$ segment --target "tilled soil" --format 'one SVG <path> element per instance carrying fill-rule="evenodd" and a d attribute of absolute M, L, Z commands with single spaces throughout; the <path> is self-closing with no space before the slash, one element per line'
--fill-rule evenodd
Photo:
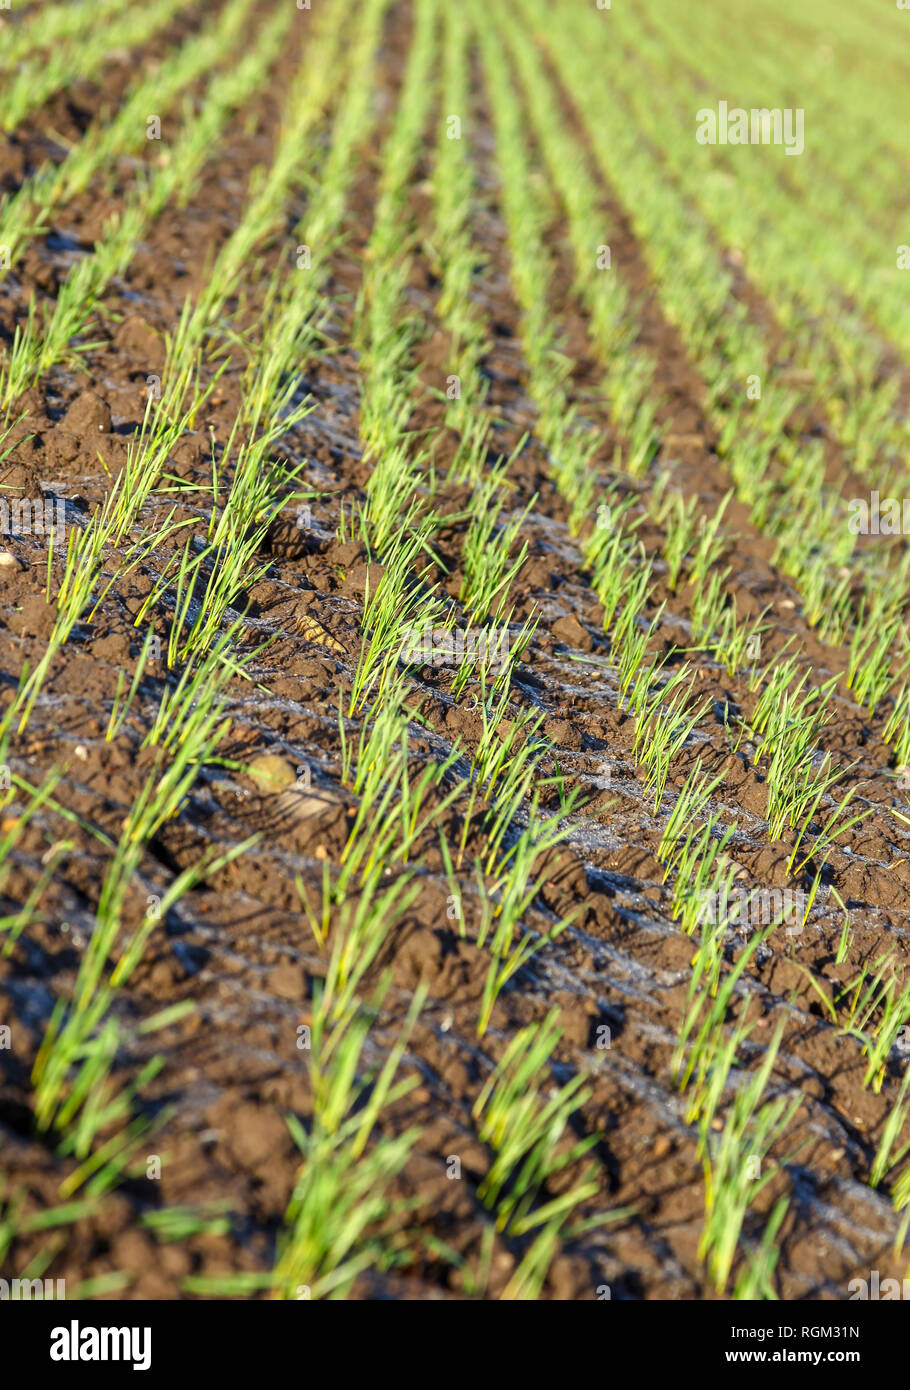
<path fill-rule="evenodd" d="M 791 844 L 767 839 L 765 778 L 729 730 L 734 713 L 748 721 L 757 691 L 698 651 L 687 653 L 713 710 L 675 761 L 660 814 L 643 794 L 602 619 L 581 555 L 595 516 L 574 536 L 546 454 L 535 437 L 485 99 L 478 87 L 472 147 L 482 197 L 472 219 L 483 262 L 475 293 L 494 330 L 485 362 L 497 454 L 532 432 L 510 473 L 529 557 L 513 590 L 514 622 L 541 617 L 512 687 L 512 709 L 543 711 L 548 770 L 587 790 L 588 804 L 553 863 L 527 924 L 544 932 L 566 916 L 571 924 L 507 984 L 483 1038 L 475 1030 L 490 956 L 471 939 L 472 881 L 464 877 L 465 936 L 454 929 L 436 828 L 418 846 L 420 895 L 393 932 L 369 979 L 390 968 L 393 986 L 368 1036 L 368 1062 L 388 1054 L 421 980 L 430 991 L 401 1066 L 420 1080 L 385 1123 L 421 1131 L 397 1190 L 416 1202 L 410 1222 L 412 1259 L 393 1274 L 370 1271 L 354 1287 L 362 1297 L 459 1297 L 463 1276 L 439 1242 L 476 1266 L 490 1219 L 476 1192 L 492 1156 L 479 1139 L 471 1105 L 516 1028 L 560 1010 L 555 1078 L 589 1072 L 591 1094 L 575 1117 L 577 1135 L 594 1134 L 599 1191 L 580 1214 L 630 1209 L 558 1250 L 543 1296 L 593 1299 L 605 1283 L 615 1298 L 714 1298 L 697 1253 L 704 1212 L 704 1174 L 669 1064 L 686 1006 L 694 943 L 673 924 L 657 848 L 672 800 L 697 760 L 724 782 L 711 807 L 738 826 L 730 850 L 749 886 L 794 888 L 785 871 Z M 212 845 L 225 850 L 258 833 L 260 842 L 169 911 L 115 1005 L 133 1040 L 116 1065 L 124 1079 L 158 1053 L 165 1065 L 143 1092 L 143 1113 L 162 1122 L 147 1141 L 161 1177 L 133 1176 L 60 1237 L 50 1272 L 76 1284 L 118 1271 L 129 1278 L 119 1297 L 181 1298 L 186 1277 L 268 1269 L 300 1160 L 284 1117 L 308 1117 L 311 1096 L 299 1035 L 327 961 L 304 917 L 297 880 L 315 891 L 325 862 L 339 861 L 357 802 L 341 783 L 338 705 L 359 660 L 365 587 L 380 570 L 360 543 L 336 539 L 341 505 L 363 497 L 358 365 L 350 330 L 375 199 L 378 158 L 408 51 L 409 8 L 393 5 L 379 62 L 379 126 L 359 172 L 327 286 L 326 346 L 299 381 L 315 408 L 280 446 L 318 498 L 303 529 L 290 505 L 262 553 L 269 571 L 234 603 L 252 640 L 273 639 L 230 693 L 231 734 L 145 857 L 125 917 L 130 930 L 179 872 Z M 880 1095 L 865 1087 L 861 1045 L 832 1026 L 811 979 L 829 992 L 889 949 L 907 957 L 910 840 L 890 809 L 910 811 L 880 739 L 881 721 L 855 706 L 842 680 L 822 743 L 860 785 L 857 806 L 873 813 L 836 848 L 805 931 L 792 937 L 782 926 L 742 977 L 730 1019 L 749 1001 L 759 1023 L 746 1049 L 755 1056 L 783 1018 L 785 1033 L 769 1094 L 799 1092 L 787 1163 L 747 1217 L 745 1237 L 754 1238 L 779 1193 L 791 1193 L 776 1276 L 781 1298 L 843 1298 L 852 1276 L 903 1273 L 891 1250 L 899 1224 L 886 1191 L 868 1186 L 870 1165 L 900 1082 L 896 1053 Z M 104 738 L 121 671 L 131 677 L 142 642 L 132 622 L 170 555 L 164 553 L 117 584 L 55 662 L 25 731 L 11 742 L 9 769 L 35 787 L 53 767 L 63 772 L 53 796 L 17 839 L 3 893 L 11 913 L 29 897 L 52 847 L 66 843 L 34 922 L 0 958 L 0 1021 L 11 1028 L 11 1046 L 0 1050 L 0 1165 L 29 1212 L 54 1205 L 75 1161 L 34 1129 L 29 1075 L 56 999 L 70 995 L 111 847 L 150 764 L 138 747 L 170 677 L 162 660 L 152 664 L 121 734 Z M 108 289 L 79 372 L 56 367 L 16 405 L 18 441 L 1 481 L 9 497 L 63 497 L 68 527 L 83 527 L 122 465 L 145 408 L 146 379 L 164 366 L 165 337 L 242 212 L 251 171 L 269 160 L 278 129 L 281 90 L 300 55 L 290 46 L 269 88 L 231 128 L 186 206 L 168 208 L 150 229 L 127 272 Z M 615 255 L 632 278 L 642 339 L 659 360 L 665 447 L 654 468 L 672 465 L 674 485 L 713 511 L 730 485 L 678 334 L 662 316 L 625 208 L 603 187 Z M 846 670 L 846 651 L 821 644 L 800 616 L 797 594 L 771 561 L 773 546 L 735 501 L 724 517 L 739 613 L 768 612 L 762 664 L 799 644 L 820 681 Z M 7 345 L 33 294 L 44 303 L 95 239 L 136 175 L 125 161 L 105 185 L 64 206 L 0 289 L 0 336 Z M 41 536 L 9 536 L 0 613 L 1 700 L 10 700 L 23 670 L 39 661 L 53 618 L 45 597 L 48 555 Z M 69 138 L 116 101 L 127 63 L 36 112 L 5 148 L 0 173 L 5 192 Z M 238 348 L 209 402 L 170 460 L 181 516 L 203 522 L 213 452 L 220 458 L 240 401 L 245 354 Z M 425 392 L 412 427 L 438 430 L 437 467 L 443 477 L 458 440 L 441 428 L 448 341 L 436 324 L 438 293 L 430 248 L 417 242 L 409 292 Z M 451 696 L 451 673 L 426 666 L 414 684 L 413 765 L 476 746 L 482 721 L 468 699 Z M 580 314 L 571 297 L 570 249 L 558 224 L 550 248 L 565 268 L 564 322 L 575 398 L 603 435 L 596 462 L 607 483 L 614 448 Z M 141 1219 L 158 1208 L 219 1203 L 233 1212 L 229 1230 L 160 1243 Z M 692 592 L 660 588 L 659 650 L 687 646 Z M 282 248 L 273 244 L 250 269 L 244 300 L 229 307 L 236 328 L 250 325 Z M 464 520 L 437 534 L 434 580 L 458 595 Z M 524 1246 L 496 1233 L 488 1297 L 503 1290 Z M 135 1028 L 161 1008 L 185 999 L 198 1007 L 181 1022 L 145 1038 Z M 241 767 L 268 753 L 283 761 L 285 785 L 267 791 Z M 425 226 L 431 147 L 411 189 L 415 223 Z M 646 515 L 647 483 L 626 483 L 640 494 L 646 552 L 659 552 L 663 531 Z M 457 515 L 471 490 L 440 483 L 434 506 Z M 196 25 L 192 9 L 142 56 L 149 60 Z M 18 1273 L 47 1238 L 17 1240 L 5 1263 Z M 848 960 L 835 964 L 843 917 L 834 890 L 848 908 L 853 937 Z M 307 208 L 301 190 L 287 208 L 291 228 Z M 149 508 L 149 526 L 175 502 L 172 494 Z M 462 1181 L 447 1178 L 448 1156 L 461 1158 Z M 755 314 L 762 304 L 745 283 L 738 292 Z M 744 947 L 745 933 L 727 943 L 728 962 Z M 153 615 L 165 648 L 168 612 Z"/>

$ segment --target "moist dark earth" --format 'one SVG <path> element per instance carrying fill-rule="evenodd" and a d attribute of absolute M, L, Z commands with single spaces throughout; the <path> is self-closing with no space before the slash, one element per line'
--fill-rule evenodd
<path fill-rule="evenodd" d="M 546 1298 L 666 1299 L 716 1298 L 696 1253 L 704 1214 L 704 1173 L 669 1064 L 685 1011 L 694 943 L 674 925 L 657 848 L 672 800 L 697 760 L 723 782 L 711 806 L 738 825 L 730 849 L 750 885 L 809 888 L 785 873 L 792 843 L 767 839 L 765 775 L 731 733 L 731 717 L 748 721 L 760 687 L 695 650 L 670 658 L 692 662 L 711 711 L 674 762 L 661 813 L 643 793 L 602 618 L 582 557 L 595 509 L 576 535 L 533 426 L 485 91 L 476 73 L 473 143 L 481 197 L 472 217 L 480 260 L 474 292 L 493 329 L 485 359 L 495 455 L 506 455 L 530 432 L 509 474 L 529 553 L 512 591 L 514 622 L 540 617 L 510 688 L 510 717 L 530 708 L 545 715 L 546 769 L 585 791 L 584 813 L 552 860 L 526 925 L 545 932 L 566 916 L 571 924 L 506 985 L 483 1038 L 475 1030 L 490 956 L 472 940 L 471 876 L 463 877 L 466 935 L 454 931 L 436 826 L 418 844 L 420 894 L 391 934 L 367 984 L 390 969 L 393 984 L 370 1031 L 365 1060 L 382 1059 L 398 1039 L 415 988 L 429 989 L 401 1067 L 420 1082 L 384 1119 L 390 1133 L 417 1124 L 421 1135 L 395 1190 L 413 1200 L 406 1261 L 358 1277 L 355 1297 L 463 1298 L 463 1274 L 440 1242 L 476 1268 L 490 1218 L 476 1192 L 491 1162 L 471 1110 L 491 1068 L 519 1027 L 560 1011 L 554 1079 L 588 1072 L 590 1095 L 573 1119 L 577 1136 L 594 1134 L 598 1191 L 579 1215 L 625 1209 L 620 1218 L 560 1246 L 541 1294 Z M 94 1212 L 57 1235 L 48 1272 L 71 1285 L 121 1273 L 117 1298 L 186 1298 L 185 1279 L 268 1269 L 300 1160 L 285 1117 L 310 1115 L 310 1085 L 298 1038 L 328 956 L 311 934 L 296 881 L 315 893 L 325 862 L 339 862 L 357 804 L 342 784 L 337 712 L 359 660 L 365 588 L 382 570 L 360 542 L 338 540 L 339 511 L 364 497 L 358 365 L 350 335 L 383 146 L 408 53 L 411 8 L 392 5 L 377 66 L 378 122 L 357 176 L 327 283 L 325 341 L 298 383 L 314 410 L 282 440 L 276 456 L 303 467 L 295 486 L 312 494 L 305 527 L 292 498 L 261 550 L 268 571 L 233 602 L 251 644 L 273 639 L 229 691 L 230 733 L 145 856 L 123 919 L 128 932 L 180 871 L 213 845 L 224 851 L 258 833 L 257 845 L 183 898 L 153 930 L 141 964 L 114 1004 L 130 1040 L 115 1069 L 125 1079 L 157 1053 L 165 1063 L 138 1103 L 151 1121 L 147 1157 L 161 1157 L 161 1177 L 146 1177 L 146 1156 Z M 901 1082 L 896 1052 L 880 1094 L 864 1087 L 861 1046 L 832 1027 L 812 978 L 828 995 L 889 949 L 907 961 L 910 839 L 891 810 L 910 811 L 880 738 L 883 719 L 858 708 L 840 679 L 820 746 L 845 765 L 867 819 L 838 843 L 805 931 L 794 939 L 781 927 L 741 978 L 728 1019 L 752 1001 L 755 1048 L 786 1021 L 769 1095 L 799 1093 L 786 1163 L 746 1217 L 745 1238 L 756 1239 L 777 1196 L 791 1194 L 774 1284 L 781 1299 L 844 1298 L 850 1278 L 904 1273 L 892 1249 L 899 1222 L 885 1188 L 869 1188 L 871 1162 Z M 89 620 L 78 623 L 8 756 L 11 773 L 36 788 L 53 768 L 63 773 L 52 798 L 18 836 L 2 886 L 5 914 L 26 902 L 53 848 L 65 842 L 36 919 L 0 956 L 0 1017 L 12 1040 L 0 1053 L 0 1168 L 27 1213 L 53 1206 L 75 1161 L 35 1128 L 29 1074 L 56 999 L 70 995 L 111 847 L 150 766 L 139 747 L 172 673 L 153 660 L 121 733 L 104 737 L 121 671 L 132 677 L 143 639 L 134 621 L 170 554 L 162 553 L 117 582 Z M 164 210 L 93 319 L 80 369 L 54 368 L 13 405 L 15 444 L 1 479 L 5 497 L 62 497 L 68 527 L 82 527 L 105 497 L 144 415 L 147 377 L 163 369 L 166 337 L 243 212 L 251 171 L 269 162 L 278 133 L 281 91 L 300 58 L 300 38 L 288 47 L 269 86 L 231 126 L 187 204 Z M 696 378 L 674 329 L 663 317 L 626 212 L 604 186 L 616 255 L 632 278 L 642 339 L 659 360 L 663 445 L 651 474 L 672 465 L 674 486 L 713 513 L 730 486 Z M 245 296 L 227 307 L 239 338 L 209 400 L 169 460 L 171 490 L 147 508 L 149 530 L 171 507 L 202 530 L 209 509 L 212 458 L 221 459 L 242 394 L 244 338 L 288 241 L 276 236 L 250 267 Z M 767 614 L 761 663 L 800 647 L 818 682 L 846 671 L 846 650 L 819 643 L 745 507 L 733 500 L 724 515 L 724 557 L 741 616 Z M 61 209 L 0 286 L 0 339 L 7 347 L 31 300 L 49 301 L 129 190 L 151 146 Z M 44 538 L 7 535 L 0 596 L 0 702 L 11 701 L 23 669 L 38 662 L 53 621 Z M 44 158 L 58 159 L 130 82 L 132 54 L 55 98 L 0 145 L 0 188 L 10 194 Z M 431 430 L 442 477 L 459 442 L 443 422 L 450 341 L 436 320 L 439 286 L 428 241 L 416 238 L 408 306 L 420 329 L 414 431 Z M 425 666 L 414 681 L 413 766 L 476 746 L 483 725 L 468 696 L 452 697 L 450 672 Z M 606 494 L 615 445 L 571 288 L 571 250 L 557 221 L 547 234 L 567 289 L 553 309 L 565 324 L 573 393 L 602 436 L 595 462 Z M 433 506 L 453 518 L 438 531 L 424 577 L 458 596 L 468 488 L 440 482 Z M 156 1210 L 186 1205 L 231 1213 L 225 1230 L 159 1241 L 145 1220 Z M 648 616 L 666 599 L 652 651 L 686 647 L 693 592 L 659 586 Z M 659 556 L 664 533 L 648 512 L 649 478 L 625 481 L 646 553 Z M 496 1232 L 487 1298 L 500 1295 L 526 1247 Z M 410 191 L 414 227 L 427 226 L 431 135 Z M 135 1031 L 143 1019 L 184 999 L 197 1005 L 182 1021 L 147 1038 Z M 1 1273 L 19 1273 L 48 1241 L 46 1233 L 14 1241 Z M 199 24 L 195 11 L 168 26 L 140 56 L 163 52 Z M 268 790 L 245 768 L 267 754 L 281 762 Z M 834 889 L 848 909 L 853 937 L 847 961 L 835 963 L 843 919 Z M 306 213 L 303 186 L 287 202 L 288 229 Z M 166 651 L 170 613 L 164 603 L 150 615 Z M 21 787 L 3 810 L 5 833 L 23 804 Z M 462 827 L 457 805 L 444 813 L 451 843 Z M 746 283 L 737 290 L 756 315 L 765 307 Z M 447 1156 L 461 1158 L 462 1181 L 447 1178 Z M 596 1046 L 605 1023 L 612 1046 Z"/>

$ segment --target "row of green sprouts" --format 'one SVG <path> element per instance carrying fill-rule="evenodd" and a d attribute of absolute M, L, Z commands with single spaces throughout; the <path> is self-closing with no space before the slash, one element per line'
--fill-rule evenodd
<path fill-rule="evenodd" d="M 478 53 L 495 129 L 504 241 L 539 444 L 578 537 L 598 502 L 597 434 L 573 400 L 572 367 L 551 302 L 562 268 L 545 247 L 563 203 L 574 284 L 614 437 L 614 486 L 581 546 L 581 565 L 597 602 L 620 709 L 633 721 L 632 752 L 653 817 L 664 816 L 679 767 L 714 717 L 686 657 L 701 656 L 747 684 L 751 712 L 725 721 L 732 751 L 746 744 L 765 779 L 767 838 L 787 841 L 787 877 L 806 888 L 800 926 L 806 927 L 839 845 L 869 812 L 819 739 L 833 715 L 836 681 L 816 686 L 794 655 L 762 669 L 757 659 L 771 616 L 740 618 L 726 568 L 728 496 L 708 521 L 665 480 L 646 497 L 650 520 L 663 534 L 659 557 L 641 543 L 635 491 L 661 447 L 655 361 L 635 340 L 635 305 L 621 281 L 593 258 L 604 235 L 594 186 L 531 34 L 499 2 L 460 13 L 431 0 L 415 8 L 405 79 L 381 151 L 378 190 L 351 335 L 360 360 L 360 438 L 370 480 L 340 514 L 338 536 L 362 541 L 370 560 L 358 661 L 339 683 L 337 781 L 354 808 L 339 860 L 297 880 L 302 913 L 324 966 L 307 1054 L 312 1113 L 288 1120 L 303 1158 L 268 1272 L 188 1284 L 194 1292 L 343 1297 L 365 1271 L 409 1265 L 411 1206 L 394 1195 L 421 1136 L 418 1127 L 388 1133 L 417 1079 L 406 1053 L 435 1007 L 421 988 L 405 1007 L 382 967 L 423 892 L 444 883 L 459 932 L 490 958 L 473 1024 L 487 1074 L 472 1115 L 491 1162 L 475 1196 L 490 1217 L 471 1261 L 431 1238 L 474 1296 L 488 1292 L 495 1239 L 508 1238 L 517 1258 L 504 1297 L 538 1297 L 558 1246 L 608 1218 L 598 1166 L 582 1162 L 600 1132 L 584 1074 L 552 1090 L 559 1029 L 552 1015 L 503 1041 L 508 995 L 573 924 L 540 903 L 553 858 L 590 815 L 541 732 L 546 715 L 519 696 L 517 678 L 541 620 L 515 609 L 537 497 L 516 506 L 511 475 L 527 441 L 499 450 L 481 365 L 491 327 L 472 288 L 483 267 L 468 211 L 480 192 L 447 111 L 471 121 L 470 54 Z M 0 724 L 4 747 L 26 730 L 65 644 L 133 572 L 170 551 L 135 621 L 146 628 L 133 678 L 119 683 L 105 733 L 113 740 L 132 724 L 153 646 L 152 617 L 167 613 L 165 693 L 143 741 L 151 770 L 110 853 L 91 938 L 71 997 L 57 1003 L 32 1075 L 35 1122 L 70 1162 L 59 1220 L 77 1219 L 127 1174 L 149 1132 L 140 1098 L 160 1059 L 122 1086 L 115 1061 L 128 1042 L 118 1007 L 159 919 L 130 915 L 145 850 L 227 738 L 229 693 L 265 656 L 244 646 L 243 593 L 268 572 L 260 547 L 279 511 L 308 495 L 280 449 L 312 407 L 295 404 L 297 379 L 326 341 L 325 285 L 344 224 L 357 153 L 375 132 L 370 90 L 389 2 L 370 0 L 355 22 L 341 5 L 320 20 L 291 92 L 275 151 L 198 297 L 188 301 L 170 341 L 162 382 L 103 505 L 48 563 L 47 592 L 57 614 L 42 660 L 23 676 Z M 777 562 L 796 582 L 808 621 L 849 649 L 847 688 L 872 715 L 888 710 L 881 733 L 901 765 L 910 754 L 910 709 L 892 654 L 903 640 L 904 567 L 890 561 L 856 599 L 835 498 L 788 434 L 793 397 L 768 395 L 760 412 L 730 405 L 731 379 L 767 354 L 760 335 L 716 293 L 715 254 L 699 222 L 688 228 L 675 186 L 642 176 L 648 157 L 613 115 L 590 127 L 593 157 L 622 190 L 638 179 L 637 214 L 658 267 L 683 254 L 689 274 L 660 279 L 665 308 L 712 387 L 710 410 L 737 494 L 777 543 Z M 695 767 L 671 803 L 660 846 L 674 921 L 698 943 L 672 1068 L 705 1172 L 705 1225 L 699 1253 L 715 1286 L 741 1297 L 770 1296 L 787 1195 L 778 1193 L 756 1245 L 741 1241 L 751 1204 L 783 1180 L 794 1101 L 769 1091 L 783 1034 L 778 1030 L 746 1084 L 727 1097 L 756 1027 L 740 999 L 747 966 L 759 964 L 771 933 L 755 932 L 731 964 L 730 922 L 703 905 L 730 897 L 737 826 L 715 809 L 723 783 Z M 136 117 L 212 72 L 201 115 L 186 115 L 169 162 L 137 184 L 123 211 L 69 278 L 52 308 L 34 304 L 0 370 L 4 406 L 55 366 L 92 351 L 78 339 L 162 208 L 196 190 L 208 146 L 264 85 L 290 21 L 278 8 L 240 65 L 226 63 L 249 7 L 234 0 L 156 75 L 140 78 L 114 118 L 0 204 L 0 244 L 19 250 L 57 206 L 86 188 L 112 156 L 144 139 Z M 308 203 L 285 255 L 239 344 L 246 363 L 238 418 L 213 466 L 202 522 L 179 519 L 178 506 L 199 491 L 166 473 L 173 447 L 201 415 L 234 340 L 227 319 L 250 262 L 282 229 L 284 206 L 306 180 Z M 879 1091 L 910 1002 L 895 959 L 886 955 L 825 1003 L 834 1029 L 862 1046 L 866 1085 Z M 428 433 L 410 428 L 422 381 L 409 275 L 418 249 L 433 259 L 456 386 Z M 905 1081 L 869 1174 L 907 1208 Z M 476 711 L 477 732 L 435 755 L 422 695 L 431 680 L 445 702 Z M 422 247 L 408 199 L 428 127 L 438 131 L 430 186 L 431 228 Z M 689 645 L 658 652 L 667 603 L 691 591 Z M 169 886 L 163 910 L 251 846 L 206 856 Z M 427 635 L 462 648 L 447 688 L 412 650 Z M 563 73 L 592 16 L 546 34 L 547 63 Z M 452 524 L 463 527 L 459 584 L 453 593 L 434 538 Z M 59 83 L 85 39 L 52 7 L 66 44 L 46 81 Z M 136 42 L 175 8 L 159 4 L 137 18 L 107 6 Z M 175 1211 L 158 1225 L 185 1233 L 217 1227 L 224 1217 Z M 53 778 L 30 795 L 18 825 L 59 806 Z M 6 926 L 10 948 L 39 909 L 48 878 Z M 877 420 L 850 423 L 848 401 L 838 421 L 858 449 Z M 464 514 L 444 511 L 446 485 L 470 487 Z M 184 1005 L 144 1021 L 140 1036 L 181 1021 Z M 460 440 L 444 476 L 438 462 L 446 427 Z M 553 178 L 535 180 L 533 138 Z M 851 953 L 846 911 L 837 961 Z"/>

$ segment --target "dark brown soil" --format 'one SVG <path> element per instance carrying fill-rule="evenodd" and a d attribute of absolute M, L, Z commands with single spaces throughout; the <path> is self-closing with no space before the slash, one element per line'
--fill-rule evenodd
<path fill-rule="evenodd" d="M 414 989 L 423 980 L 430 991 L 403 1063 L 421 1082 L 392 1112 L 392 1128 L 419 1125 L 421 1134 L 398 1189 L 418 1202 L 411 1222 L 413 1259 L 393 1276 L 372 1271 L 355 1285 L 361 1297 L 460 1297 L 463 1279 L 438 1242 L 476 1265 L 489 1218 L 476 1193 L 492 1156 L 479 1139 L 471 1105 L 516 1028 L 559 1010 L 558 1075 L 590 1071 L 592 1095 L 576 1117 L 578 1134 L 595 1134 L 599 1192 L 582 1214 L 626 1207 L 632 1212 L 558 1250 L 543 1295 L 587 1300 L 606 1282 L 615 1298 L 714 1298 L 696 1253 L 704 1214 L 704 1173 L 668 1066 L 686 1006 L 693 943 L 675 927 L 656 850 L 672 799 L 697 759 L 725 780 L 716 804 L 738 827 L 731 850 L 753 885 L 784 887 L 789 845 L 767 839 L 764 776 L 728 740 L 724 708 L 750 715 L 756 694 L 701 653 L 688 653 L 715 711 L 675 762 L 662 812 L 656 818 L 636 776 L 632 719 L 621 711 L 600 609 L 582 564 L 582 537 L 573 537 L 549 461 L 533 433 L 511 473 L 516 511 L 536 499 L 524 529 L 529 558 L 513 593 L 517 621 L 536 611 L 541 621 L 512 689 L 512 711 L 542 710 L 549 762 L 592 798 L 527 918 L 541 931 L 566 915 L 573 923 L 508 984 L 482 1040 L 475 1033 L 489 954 L 453 931 L 436 829 L 419 845 L 421 891 L 373 972 L 391 968 L 393 986 L 369 1039 L 378 1058 L 396 1042 Z M 350 330 L 372 216 L 386 109 L 359 171 L 327 287 L 327 346 L 299 383 L 316 408 L 281 444 L 318 497 L 302 538 L 291 505 L 271 534 L 267 574 L 236 602 L 254 636 L 274 639 L 253 668 L 257 682 L 232 685 L 224 760 L 245 763 L 267 753 L 309 770 L 318 802 L 294 788 L 269 793 L 232 766 L 210 766 L 145 856 L 124 925 L 208 847 L 229 848 L 259 831 L 260 844 L 182 900 L 152 933 L 143 962 L 115 1004 L 133 1040 L 116 1067 L 125 1079 L 155 1053 L 165 1065 L 142 1095 L 146 1115 L 165 1115 L 147 1151 L 162 1158 L 161 1178 L 132 1175 L 87 1218 L 64 1230 L 49 1272 L 73 1283 L 123 1271 L 127 1297 L 178 1299 L 188 1276 L 268 1269 L 300 1160 L 284 1117 L 310 1114 L 310 1082 L 296 1041 L 327 963 L 302 914 L 295 878 L 315 892 L 325 859 L 339 860 L 356 800 L 341 786 L 337 710 L 357 664 L 368 557 L 364 547 L 335 539 L 340 504 L 363 496 L 358 367 Z M 847 764 L 872 815 L 836 849 L 807 929 L 794 943 L 781 928 L 743 980 L 731 1018 L 752 999 L 755 1049 L 787 1020 L 770 1094 L 797 1090 L 803 1098 L 789 1137 L 795 1157 L 746 1218 L 750 1240 L 780 1191 L 791 1193 L 776 1279 L 781 1298 L 843 1298 L 850 1278 L 904 1273 L 891 1251 L 898 1224 L 887 1191 L 868 1187 L 871 1163 L 900 1082 L 896 1054 L 880 1095 L 864 1088 L 861 1046 L 833 1028 L 808 977 L 829 992 L 889 949 L 907 959 L 910 841 L 890 808 L 910 812 L 880 739 L 883 718 L 858 709 L 841 679 L 822 746 Z M 68 842 L 34 923 L 0 959 L 0 1023 L 11 1027 L 11 1047 L 0 1050 L 0 1168 L 31 1211 L 54 1205 L 74 1161 L 35 1129 L 29 1075 L 56 999 L 70 995 L 110 850 L 149 766 L 137 749 L 169 678 L 163 662 L 153 667 L 121 735 L 104 739 L 120 671 L 131 677 L 141 646 L 133 620 L 161 565 L 152 561 L 115 586 L 91 620 L 77 626 L 9 756 L 11 770 L 35 787 L 53 767 L 63 772 L 54 799 L 79 821 L 46 805 L 18 839 L 3 892 L 10 913 L 29 897 L 50 847 Z M 56 367 L 14 407 L 24 418 L 2 482 L 9 496 L 63 496 L 68 526 L 81 526 L 104 498 L 143 415 L 147 376 L 164 363 L 164 338 L 243 212 L 249 176 L 273 151 L 284 88 L 299 57 L 296 45 L 283 58 L 268 90 L 231 129 L 186 206 L 169 208 L 154 224 L 125 275 L 108 289 L 79 372 Z M 603 187 L 615 252 L 635 293 L 642 341 L 657 356 L 676 485 L 699 496 L 710 514 L 730 484 L 704 411 L 702 386 L 673 327 L 663 319 L 627 210 Z M 494 332 L 486 360 L 496 453 L 507 453 L 533 424 L 484 94 L 478 86 L 473 150 L 482 191 L 473 224 L 485 262 L 476 291 Z M 846 651 L 820 644 L 746 508 L 734 502 L 726 516 L 731 584 L 742 616 L 770 609 L 761 660 L 768 664 L 794 637 L 820 680 L 846 671 Z M 64 208 L 0 288 L 0 341 L 8 345 L 32 295 L 45 302 L 130 186 L 124 170 Z M 48 556 L 41 537 L 10 537 L 0 607 L 0 702 L 10 701 L 24 667 L 39 661 L 53 617 L 44 597 Z M 186 518 L 204 518 L 211 443 L 220 458 L 240 401 L 245 356 L 238 346 L 204 413 L 170 460 Z M 438 290 L 426 245 L 418 238 L 410 290 L 424 388 L 413 428 L 438 430 L 437 466 L 443 474 L 458 442 L 440 427 L 449 342 L 434 324 Z M 47 132 L 73 137 L 117 98 L 121 69 L 107 82 L 82 86 L 35 114 L 0 156 L 1 187 L 10 192 L 55 146 Z M 412 727 L 414 763 L 477 744 L 480 719 L 452 697 L 450 675 L 426 667 L 416 685 L 423 722 Z M 564 225 L 549 231 L 566 293 L 552 308 L 564 325 L 576 399 L 604 436 L 596 461 L 607 480 L 614 439 L 597 401 L 597 377 L 572 285 Z M 157 1208 L 225 1202 L 233 1212 L 230 1233 L 159 1244 L 140 1219 Z M 382 89 L 394 97 L 409 45 L 410 7 L 394 4 L 379 67 Z M 252 267 L 232 325 L 248 329 L 283 248 L 273 243 Z M 436 579 L 457 594 L 465 522 L 456 520 L 438 534 Z M 657 642 L 686 646 L 692 593 L 657 589 L 666 603 Z M 500 1294 L 525 1247 L 497 1234 L 488 1297 Z M 147 1038 L 134 1025 L 185 998 L 198 1006 L 184 1021 Z M 431 146 L 412 188 L 415 225 L 425 226 Z M 1 1273 L 19 1273 L 47 1239 L 17 1240 Z M 853 939 L 847 963 L 834 964 L 842 921 L 834 889 L 849 908 Z M 194 7 L 144 55 L 149 59 L 198 24 Z M 433 505 L 455 516 L 469 494 L 443 483 Z M 663 532 L 647 517 L 639 532 L 648 554 L 659 553 Z M 764 308 L 743 278 L 734 293 L 758 317 Z M 291 228 L 306 209 L 302 186 L 286 208 Z M 609 795 L 596 790 L 602 763 L 613 768 Z M 447 1156 L 461 1157 L 462 1182 L 447 1179 Z M 157 612 L 154 625 L 166 643 L 169 612 Z M 611 1049 L 596 1046 L 601 1024 L 611 1028 Z"/>

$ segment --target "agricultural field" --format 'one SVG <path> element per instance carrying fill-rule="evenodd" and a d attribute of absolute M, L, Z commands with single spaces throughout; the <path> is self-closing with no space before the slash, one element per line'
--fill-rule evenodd
<path fill-rule="evenodd" d="M 695 0 L 212 0 L 16 0 L 0 10 L 0 1284 L 48 1280 L 69 1299 L 841 1300 L 910 1274 L 910 502 L 910 214 L 906 111 L 910 17 L 898 4 Z"/>

